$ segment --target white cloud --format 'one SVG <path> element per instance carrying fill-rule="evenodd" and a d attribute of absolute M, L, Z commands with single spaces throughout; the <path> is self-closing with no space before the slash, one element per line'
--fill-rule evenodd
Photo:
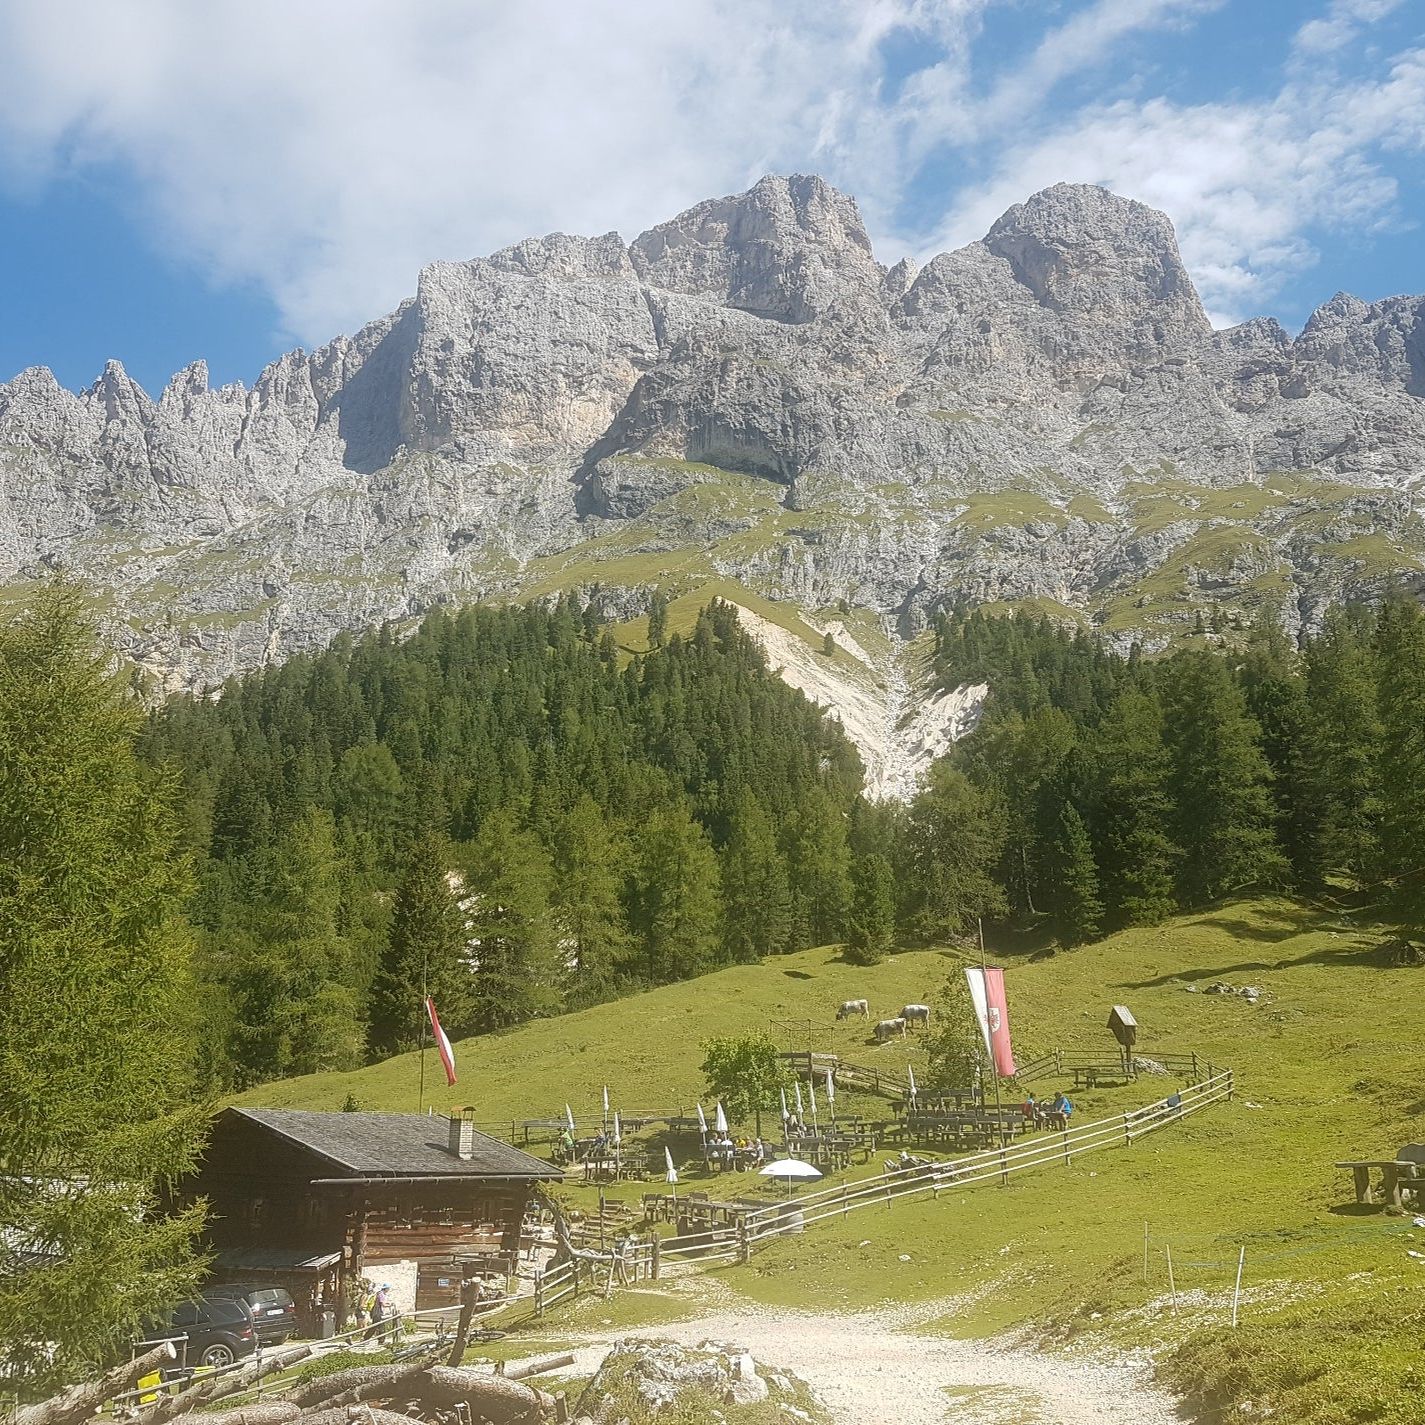
<path fill-rule="evenodd" d="M 890 115 L 876 101 L 879 39 L 897 26 L 910 27 L 946 53 L 983 0 L 922 7 L 910 0 L 786 0 L 766 23 L 753 23 L 741 0 L 477 0 L 214 0 L 129 0 L 118 6 L 71 0 L 13 0 L 0 8 L 0 144 L 12 175 L 94 164 L 117 165 L 137 175 L 146 219 L 167 243 L 223 277 L 256 279 L 271 290 L 294 333 L 311 342 L 383 311 L 412 289 L 418 268 L 435 257 L 468 257 L 549 229 L 634 231 L 710 194 L 738 189 L 763 171 L 826 164 L 844 177 L 886 176 L 896 167 Z"/>
<path fill-rule="evenodd" d="M 1381 150 L 1425 147 L 1425 50 L 1398 55 L 1384 76 L 1372 82 L 1337 79 L 1311 86 L 1294 81 L 1264 101 L 1181 106 L 1160 98 L 1100 106 L 1003 153 L 990 179 L 963 192 L 929 250 L 973 240 L 1010 204 L 1055 181 L 1097 182 L 1167 212 L 1174 221 L 1184 259 L 1215 322 L 1222 326 L 1263 311 L 1286 280 L 1316 260 L 1307 233 L 1314 229 L 1368 228 L 1393 219 L 1397 181 L 1378 164 Z"/>
<path fill-rule="evenodd" d="M 124 0 L 4 0 L 0 5 L 0 174 L 20 183 L 93 167 L 129 176 L 133 203 L 158 243 L 220 279 L 255 280 L 272 294 L 293 336 L 312 344 L 386 311 L 413 289 L 417 270 L 432 259 L 472 256 L 547 230 L 633 233 L 708 195 L 741 189 L 766 171 L 819 171 L 861 198 L 873 230 L 894 233 L 909 194 L 926 211 L 927 164 L 966 163 L 940 198 L 943 240 L 976 237 L 1010 204 L 1062 178 L 1098 181 L 1166 209 L 1179 225 L 1185 256 L 1216 314 L 1253 310 L 1285 274 L 1312 260 L 1305 234 L 1315 224 L 1379 221 L 1396 196 L 1379 154 L 1419 147 L 1425 122 L 1425 62 L 1409 53 L 1370 83 L 1340 77 L 1350 42 L 1400 0 L 1334 0 L 1283 42 L 1290 77 L 1275 98 L 1192 105 L 1136 96 L 1131 71 L 1105 81 L 1106 100 L 1078 112 L 1054 108 L 1066 78 L 1104 71 L 1133 37 L 1190 24 L 1225 0 L 1085 0 L 1048 28 L 1037 0 L 688 0 L 210 0 Z M 1016 73 L 975 47 L 986 12 L 1008 4 L 1038 36 Z M 886 73 L 886 49 L 900 53 L 900 74 Z M 1331 64 L 1307 64 L 1313 45 Z"/>

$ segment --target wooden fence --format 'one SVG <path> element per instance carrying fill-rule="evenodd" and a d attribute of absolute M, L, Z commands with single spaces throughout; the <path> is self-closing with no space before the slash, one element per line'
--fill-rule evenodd
<path fill-rule="evenodd" d="M 1061 1164 L 1070 1165 L 1077 1156 L 1107 1148 L 1131 1146 L 1136 1140 L 1234 1095 L 1233 1070 L 1208 1067 L 1206 1077 L 1149 1105 L 1056 1132 L 1044 1133 L 1004 1148 L 994 1148 L 949 1160 L 886 1171 L 862 1180 L 816 1191 L 750 1211 L 732 1226 L 684 1236 L 626 1243 L 608 1254 L 564 1261 L 536 1275 L 533 1309 L 536 1315 L 577 1295 L 582 1289 L 601 1287 L 606 1295 L 617 1283 L 630 1284 L 642 1277 L 657 1278 L 664 1265 L 675 1263 L 711 1264 L 747 1260 L 759 1245 L 822 1221 L 872 1207 L 889 1207 L 895 1200 L 927 1193 L 937 1200 L 941 1192 L 990 1183 L 1008 1184 L 1010 1175 Z M 1197 1062 L 1196 1056 L 1177 1056 L 1185 1069 Z M 1060 1062 L 1071 1067 L 1068 1054 Z"/>

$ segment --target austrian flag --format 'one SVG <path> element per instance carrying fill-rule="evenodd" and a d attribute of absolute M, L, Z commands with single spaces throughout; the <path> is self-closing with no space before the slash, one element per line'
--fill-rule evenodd
<path fill-rule="evenodd" d="M 445 1072 L 449 1086 L 453 1086 L 456 1082 L 455 1061 L 452 1047 L 448 1038 L 442 1028 L 432 998 L 426 997 L 426 1008 L 433 1035 Z"/>

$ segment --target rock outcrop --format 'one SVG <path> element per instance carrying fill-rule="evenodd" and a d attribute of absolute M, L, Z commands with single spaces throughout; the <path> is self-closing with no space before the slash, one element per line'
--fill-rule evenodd
<path fill-rule="evenodd" d="M 814 613 L 837 604 L 871 610 L 911 636 L 935 608 L 960 599 L 1061 610 L 1123 639 L 1166 640 L 1206 603 L 1279 606 L 1288 624 L 1315 621 L 1330 601 L 1420 574 L 1425 453 L 1425 298 L 1331 299 L 1294 340 L 1269 319 L 1215 332 L 1205 317 L 1164 215 L 1095 187 L 1059 184 L 1010 209 L 982 240 L 916 268 L 877 262 L 853 200 L 813 177 L 765 178 L 745 194 L 705 202 L 634 240 L 550 235 L 471 262 L 432 264 L 399 310 L 310 354 L 295 350 L 266 368 L 253 387 L 211 388 L 201 362 L 178 374 L 154 401 L 113 361 L 89 390 L 72 394 L 37 367 L 0 386 L 0 575 L 13 597 L 45 569 L 68 568 L 105 594 L 113 637 L 164 688 L 194 688 L 376 622 L 411 619 L 435 603 L 599 586 L 605 607 L 634 608 L 653 583 L 741 585 Z"/>

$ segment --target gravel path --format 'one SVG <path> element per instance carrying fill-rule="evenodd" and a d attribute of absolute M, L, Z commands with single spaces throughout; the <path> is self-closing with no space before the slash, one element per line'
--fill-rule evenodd
<path fill-rule="evenodd" d="M 916 1323 L 945 1315 L 947 1303 L 881 1313 L 822 1314 L 744 1306 L 731 1300 L 692 1320 L 628 1332 L 629 1338 L 670 1339 L 693 1346 L 705 1340 L 746 1346 L 761 1363 L 788 1368 L 806 1380 L 842 1425 L 1047 1425 L 1183 1425 L 1172 1399 L 1150 1385 L 1143 1362 L 1131 1359 L 1109 1361 L 1003 1344 L 959 1341 L 913 1332 Z M 596 1368 L 603 1348 L 590 1348 L 580 1367 Z"/>

